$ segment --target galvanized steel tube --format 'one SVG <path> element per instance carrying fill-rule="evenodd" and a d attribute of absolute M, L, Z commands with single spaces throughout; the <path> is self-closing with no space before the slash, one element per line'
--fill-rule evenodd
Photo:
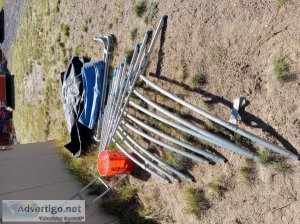
<path fill-rule="evenodd" d="M 114 126 L 112 133 L 109 133 L 108 140 L 109 138 L 109 141 L 105 141 L 105 145 L 103 146 L 104 148 L 108 146 L 106 145 L 109 144 L 110 140 L 113 136 L 116 130 L 117 125 L 118 126 L 122 116 L 123 112 L 124 111 L 128 101 L 133 89 L 130 89 L 129 87 L 129 91 L 127 95 L 124 100 L 124 104 L 121 106 L 119 115 L 116 119 L 113 126 Z M 138 60 L 141 56 L 146 45 L 147 39 L 148 41 L 149 33 L 147 32 L 144 37 L 141 48 L 139 52 L 137 61 L 135 62 L 135 66 L 133 67 L 139 66 L 140 69 L 140 64 Z M 134 80 L 132 84 L 134 86 L 135 83 L 137 79 L 138 78 L 134 77 Z M 132 75 L 134 75 L 134 70 L 133 73 Z"/>
<path fill-rule="evenodd" d="M 199 114 L 220 125 L 230 130 L 247 138 L 268 148 L 275 152 L 276 152 L 287 157 L 297 160 L 299 160 L 299 155 L 296 154 L 276 145 L 265 140 L 251 133 L 236 126 L 205 111 L 187 102 L 172 94 L 158 86 L 149 80 L 144 76 L 140 74 L 140 78 L 149 85 L 156 90 L 167 96 L 177 102 L 183 105 Z"/>
<path fill-rule="evenodd" d="M 203 138 L 203 136 L 196 132 L 190 129 L 185 127 L 186 126 L 179 125 L 158 115 L 138 105 L 132 101 L 129 101 L 129 105 L 130 105 L 137 109 L 154 118 L 175 128 L 179 130 L 187 133 L 191 135 L 195 136 L 199 138 Z M 206 157 L 216 161 L 225 162 L 225 159 L 215 154 L 210 153 L 200 149 L 199 148 L 198 153 Z"/>
<path fill-rule="evenodd" d="M 213 144 L 215 144 L 223 147 L 235 152 L 240 153 L 247 156 L 251 158 L 258 159 L 258 156 L 253 153 L 238 146 L 232 143 L 213 134 L 197 127 L 189 122 L 185 121 L 185 120 L 180 118 L 172 113 L 163 108 L 149 100 L 143 96 L 138 92 L 134 89 L 134 94 L 161 112 L 177 121 L 182 124 L 183 124 L 189 128 L 201 134 L 199 137 L 200 138 Z"/>
<path fill-rule="evenodd" d="M 141 49 L 139 53 L 137 61 L 135 65 L 137 69 L 132 72 L 136 73 L 131 84 L 131 86 L 129 86 L 129 91 L 127 96 L 124 101 L 124 104 L 120 111 L 121 111 L 120 115 L 116 120 L 113 131 L 111 133 L 109 138 L 112 138 L 121 120 L 121 118 L 126 107 L 129 99 L 135 86 L 135 84 L 139 76 L 140 75 L 144 74 L 147 65 L 149 60 L 149 58 L 153 50 L 153 48 L 155 44 L 159 34 L 166 20 L 166 16 L 162 16 L 160 20 L 159 24 L 152 39 L 148 50 L 145 54 L 143 59 L 142 59 L 141 63 L 138 63 L 139 60 L 141 56 L 146 45 L 147 40 L 150 34 L 149 32 L 146 32 L 142 45 Z"/>
<path fill-rule="evenodd" d="M 101 140 L 102 144 L 100 146 L 100 150 L 103 150 L 106 146 L 107 135 L 108 129 L 109 128 L 108 123 L 110 122 L 110 118 L 111 114 L 112 106 L 114 99 L 114 94 L 117 78 L 120 72 L 120 68 L 119 66 L 116 70 L 116 75 L 112 77 L 111 83 L 108 95 L 109 100 L 108 101 L 105 107 L 106 113 L 106 117 L 104 121 L 105 123 L 101 124 L 103 125 L 102 129 L 103 128 L 101 135 Z"/>
<path fill-rule="evenodd" d="M 123 94 L 122 94 L 118 108 L 119 109 L 116 114 L 115 118 L 112 124 L 112 128 L 111 133 L 108 134 L 110 135 L 108 141 L 109 143 L 111 139 L 114 135 L 116 130 L 115 125 L 116 125 L 115 123 L 118 119 L 119 116 L 122 115 L 122 111 L 121 108 L 123 108 L 123 102 L 126 96 L 127 90 L 129 86 L 130 82 L 131 79 L 134 74 L 133 70 L 136 64 L 138 63 L 137 58 L 139 52 L 140 46 L 140 44 L 137 44 L 135 47 L 133 55 L 129 69 L 127 74 L 127 78 L 123 92 Z"/>
<path fill-rule="evenodd" d="M 125 137 L 117 130 L 116 134 L 117 134 L 120 138 L 127 146 L 130 150 L 140 158 L 145 161 L 146 164 L 148 164 L 158 171 L 163 174 L 171 180 L 176 182 L 180 181 L 179 180 L 169 173 L 160 167 L 155 164 L 150 160 L 143 155 L 137 150 L 127 141 L 126 137 Z"/>
<path fill-rule="evenodd" d="M 112 140 L 116 145 L 122 153 L 123 153 L 129 158 L 136 164 L 154 176 L 163 181 L 169 183 L 169 181 L 163 176 L 154 172 L 154 171 L 148 168 L 147 165 L 142 163 L 135 158 L 122 147 L 113 137 Z"/>
<path fill-rule="evenodd" d="M 159 164 L 165 167 L 174 173 L 178 176 L 188 181 L 193 182 L 193 178 L 181 172 L 170 165 L 163 161 L 159 158 L 151 153 L 146 149 L 142 146 L 129 135 L 124 129 L 119 126 L 118 129 L 122 134 L 125 137 L 135 146 L 141 151 L 149 157 L 155 161 Z"/>
<path fill-rule="evenodd" d="M 139 130 L 135 128 L 123 120 L 120 122 L 136 133 L 153 142 L 164 147 L 165 148 L 184 156 L 194 160 L 202 162 L 206 164 L 210 163 L 205 159 L 187 152 L 181 150 L 173 146 L 167 144 L 146 134 Z M 131 116 L 127 118 L 133 118 L 132 120 L 136 123 L 145 128 L 162 137 L 172 142 L 182 146 L 186 148 L 193 149 L 191 150 L 197 151 L 198 149 L 192 146 L 170 136 L 157 130 L 157 129 L 151 127 L 145 124 L 139 120 Z"/>

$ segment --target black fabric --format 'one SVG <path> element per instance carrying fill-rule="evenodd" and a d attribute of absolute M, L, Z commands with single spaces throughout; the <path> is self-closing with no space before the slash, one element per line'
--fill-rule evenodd
<path fill-rule="evenodd" d="M 84 58 L 78 57 L 73 57 L 66 71 L 61 73 L 62 91 L 62 99 L 68 131 L 70 134 L 71 141 L 64 146 L 76 157 L 77 157 L 84 153 L 88 150 L 88 146 L 92 139 L 93 131 L 87 128 L 78 122 L 79 115 L 80 115 L 84 105 L 82 100 L 83 86 L 83 82 L 81 72 L 84 63 L 88 62 L 88 60 Z"/>

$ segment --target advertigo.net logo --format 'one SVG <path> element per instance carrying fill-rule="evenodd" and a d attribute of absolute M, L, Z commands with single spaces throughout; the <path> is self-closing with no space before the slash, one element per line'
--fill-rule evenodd
<path fill-rule="evenodd" d="M 29 222 L 27 221 L 34 222 L 85 222 L 85 200 L 4 200 L 2 203 L 3 222 Z"/>

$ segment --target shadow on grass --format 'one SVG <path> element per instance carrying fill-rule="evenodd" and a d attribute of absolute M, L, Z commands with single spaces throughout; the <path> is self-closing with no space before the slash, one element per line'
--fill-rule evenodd
<path fill-rule="evenodd" d="M 158 224 L 158 222 L 149 218 L 147 218 L 140 214 L 143 209 L 143 206 L 140 201 L 138 197 L 135 192 L 131 197 L 126 198 L 122 197 L 121 197 L 116 193 L 114 193 L 107 199 L 101 202 L 101 208 L 106 212 L 115 216 L 120 217 L 120 223 L 125 224 Z"/>

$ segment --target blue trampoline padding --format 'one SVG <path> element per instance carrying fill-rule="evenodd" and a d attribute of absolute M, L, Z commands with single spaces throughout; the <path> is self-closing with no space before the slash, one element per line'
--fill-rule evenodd
<path fill-rule="evenodd" d="M 96 128 L 99 115 L 99 111 L 101 102 L 101 98 L 103 89 L 103 83 L 104 75 L 105 61 L 99 61 L 93 62 L 85 63 L 82 69 L 83 87 L 83 105 L 84 103 L 83 109 L 78 119 L 80 123 L 91 129 Z"/>

